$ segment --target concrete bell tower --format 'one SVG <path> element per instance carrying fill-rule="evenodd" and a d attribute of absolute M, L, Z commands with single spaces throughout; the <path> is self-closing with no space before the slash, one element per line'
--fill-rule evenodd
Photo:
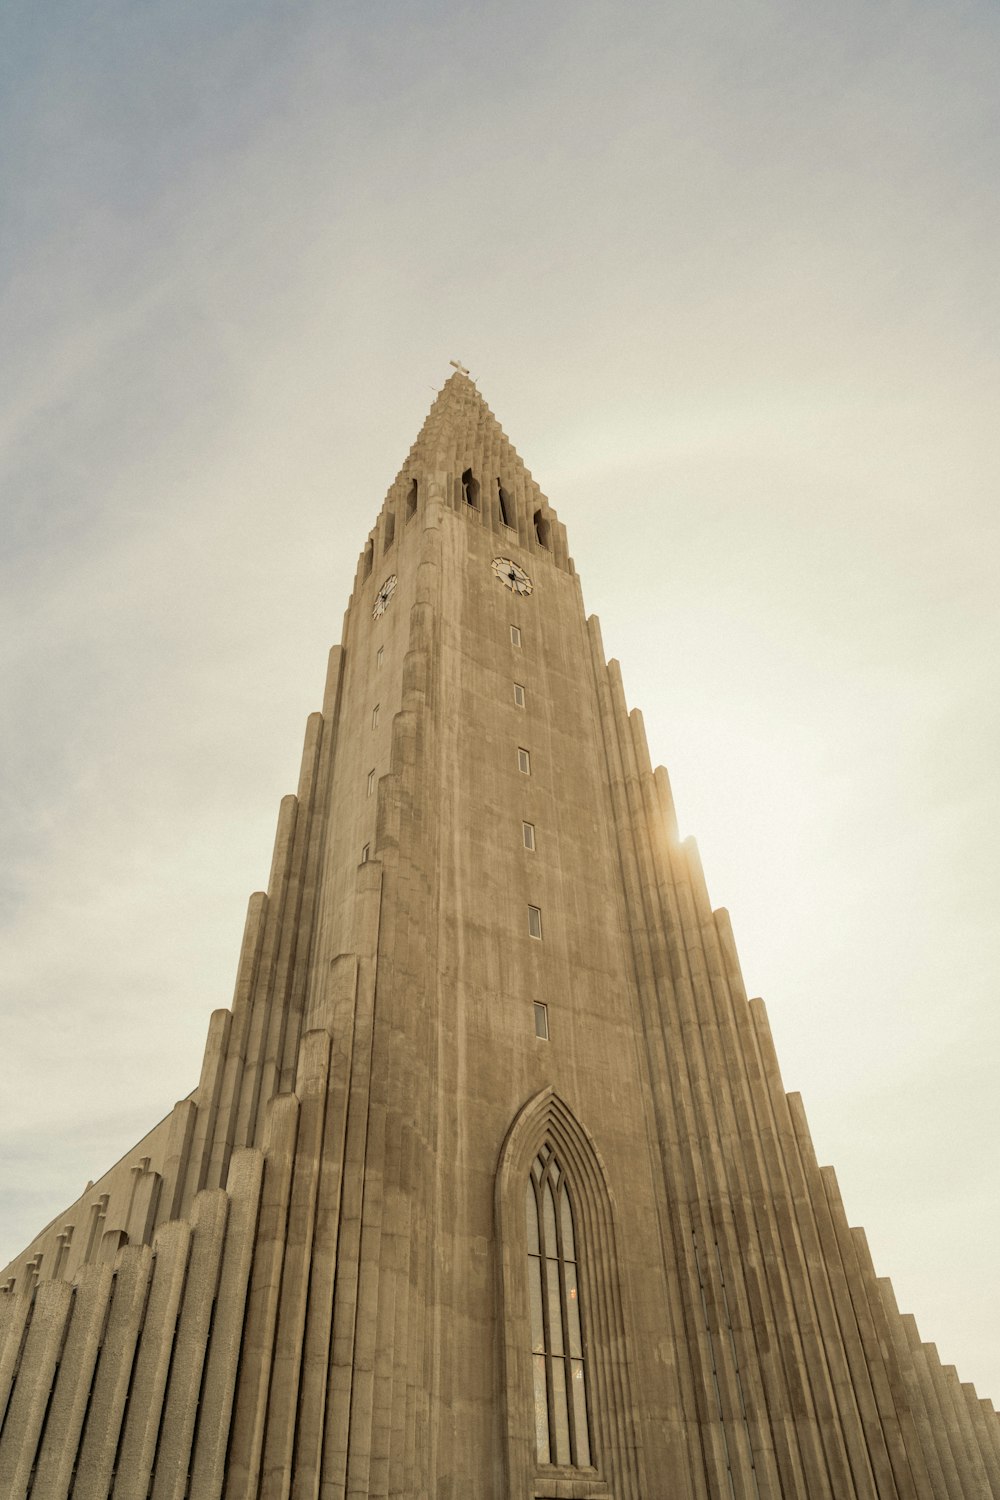
<path fill-rule="evenodd" d="M 605 662 L 597 621 L 586 616 L 564 529 L 465 371 L 443 386 L 364 547 L 320 711 L 308 721 L 298 792 L 282 803 L 268 890 L 251 897 L 232 1008 L 214 1012 L 198 1087 L 0 1275 L 0 1496 L 36 1500 L 375 1500 L 955 1500 L 1000 1498 L 1000 1428 L 993 1407 L 944 1367 L 873 1270 L 862 1230 L 850 1229 L 831 1169 L 818 1167 L 798 1096 L 784 1094 L 762 1003 L 745 995 L 726 912 L 711 908 L 694 844 L 678 841 L 667 772 L 652 768 L 638 711 L 627 712 L 617 664 Z"/>

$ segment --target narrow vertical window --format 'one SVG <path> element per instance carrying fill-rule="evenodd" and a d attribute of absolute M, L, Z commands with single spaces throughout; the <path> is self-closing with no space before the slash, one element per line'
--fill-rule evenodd
<path fill-rule="evenodd" d="M 535 848 L 535 829 L 534 825 L 528 822 L 522 822 L 523 843 L 525 849 L 533 851 Z"/>
<path fill-rule="evenodd" d="M 519 627 L 511 624 L 510 629 L 511 644 L 515 647 L 521 647 L 521 633 Z"/>
<path fill-rule="evenodd" d="M 411 483 L 407 496 L 405 511 L 405 521 L 409 522 L 416 513 L 417 508 L 418 492 L 417 481 L 414 479 Z"/>
<path fill-rule="evenodd" d="M 534 513 L 533 523 L 537 540 L 543 548 L 550 549 L 550 530 L 549 523 L 544 517 L 541 508 Z"/>
<path fill-rule="evenodd" d="M 512 516 L 513 512 L 510 497 L 498 478 L 497 483 L 499 511 L 501 524 L 509 529 L 513 528 Z"/>
<path fill-rule="evenodd" d="M 363 845 L 361 856 L 361 862 L 363 863 L 368 862 L 370 855 L 370 844 L 367 843 Z"/>
<path fill-rule="evenodd" d="M 372 730 L 377 729 L 379 721 L 380 705 L 376 704 L 372 710 L 372 717 L 371 724 Z"/>
<path fill-rule="evenodd" d="M 376 655 L 376 666 L 378 670 L 382 667 L 384 658 L 384 647 L 379 646 Z"/>
<path fill-rule="evenodd" d="M 591 1466 L 587 1391 L 573 1213 L 564 1173 L 550 1146 L 546 1144 L 533 1162 L 526 1190 L 526 1221 L 537 1462 L 583 1468 Z"/>
<path fill-rule="evenodd" d="M 534 1002 L 533 1008 L 534 1014 L 535 1035 L 537 1039 L 549 1040 L 549 1035 L 547 1006 L 540 1002 Z"/>
<path fill-rule="evenodd" d="M 541 910 L 537 907 L 530 905 L 528 907 L 528 926 L 529 936 L 535 939 L 541 939 L 542 935 Z"/>
<path fill-rule="evenodd" d="M 479 509 L 479 499 L 480 487 L 471 470 L 467 468 L 463 473 L 461 479 L 463 498 L 467 505 L 475 509 Z"/>
<path fill-rule="evenodd" d="M 517 756 L 518 758 L 518 767 L 519 771 L 525 774 L 530 774 L 530 756 L 528 751 L 523 748 L 518 748 Z"/>
<path fill-rule="evenodd" d="M 390 510 L 386 512 L 385 531 L 385 537 L 383 551 L 387 552 L 393 544 L 395 528 L 395 515 L 394 511 Z"/>
<path fill-rule="evenodd" d="M 370 797 L 373 793 L 375 785 L 375 770 L 373 769 L 369 771 L 367 781 L 367 795 Z"/>
<path fill-rule="evenodd" d="M 372 571 L 374 554 L 374 544 L 370 539 L 366 546 L 364 556 L 364 576 L 367 580 Z"/>
<path fill-rule="evenodd" d="M 514 701 L 516 706 L 521 707 L 525 707 L 525 691 L 523 685 L 516 683 L 513 685 L 514 693 Z"/>

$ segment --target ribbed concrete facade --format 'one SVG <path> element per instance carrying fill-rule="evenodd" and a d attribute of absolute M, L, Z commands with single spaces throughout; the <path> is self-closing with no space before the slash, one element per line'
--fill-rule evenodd
<path fill-rule="evenodd" d="M 605 661 L 596 619 L 587 619 L 563 529 L 468 377 L 459 372 L 443 387 L 364 548 L 320 712 L 308 721 L 298 793 L 282 803 L 268 891 L 251 897 L 232 1008 L 214 1013 L 197 1088 L 0 1275 L 0 1498 L 388 1500 L 877 1500 L 1000 1500 L 1000 1424 L 992 1406 L 939 1361 L 873 1268 L 863 1233 L 850 1227 L 832 1171 L 817 1164 L 799 1097 L 784 1093 L 762 1002 L 746 999 L 727 915 L 711 908 L 694 845 L 678 841 L 666 772 L 651 766 L 639 713 L 626 709 L 617 663 Z"/>

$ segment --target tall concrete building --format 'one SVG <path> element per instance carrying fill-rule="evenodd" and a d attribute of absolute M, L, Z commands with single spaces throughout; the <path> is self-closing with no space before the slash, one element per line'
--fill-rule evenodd
<path fill-rule="evenodd" d="M 298 793 L 282 803 L 268 891 L 251 896 L 232 1007 L 213 1014 L 198 1087 L 47 1228 L 0 1277 L 0 1497 L 4 1500 L 209 1500 L 335 1500 L 963 1500 L 1000 1498 L 1000 1426 L 992 1406 L 939 1360 L 874 1271 L 862 1231 L 849 1227 L 832 1170 L 818 1167 L 799 1099 L 784 1093 L 762 1002 L 746 998 L 726 912 L 712 909 L 693 845 L 678 840 L 666 771 L 652 768 L 638 711 L 627 711 L 617 664 L 605 662 L 597 620 L 587 619 L 564 529 L 467 375 L 459 370 L 442 389 L 367 538 L 319 713 L 308 722 Z"/>

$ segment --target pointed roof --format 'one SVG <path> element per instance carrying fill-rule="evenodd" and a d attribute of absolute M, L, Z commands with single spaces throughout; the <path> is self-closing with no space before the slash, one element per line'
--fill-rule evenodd
<path fill-rule="evenodd" d="M 407 468 L 414 459 L 431 468 L 449 468 L 461 456 L 483 446 L 502 446 L 521 464 L 496 418 L 486 403 L 472 378 L 465 372 L 456 370 L 448 379 L 434 401 L 408 457 Z"/>
<path fill-rule="evenodd" d="M 444 491 L 454 509 L 462 509 L 459 479 L 469 469 L 490 499 L 481 512 L 491 525 L 499 518 L 493 515 L 498 497 L 496 487 L 500 486 L 512 520 L 519 514 L 517 525 L 502 525 L 502 534 L 520 533 L 522 541 L 531 536 L 539 512 L 553 535 L 540 545 L 551 551 L 559 566 L 574 571 L 566 549 L 565 532 L 553 509 L 511 443 L 471 377 L 464 369 L 455 369 L 439 391 L 406 458 L 389 489 L 368 541 L 371 546 L 379 527 L 385 525 L 386 512 L 397 507 L 410 495 L 414 481 L 430 475 L 443 476 Z"/>

